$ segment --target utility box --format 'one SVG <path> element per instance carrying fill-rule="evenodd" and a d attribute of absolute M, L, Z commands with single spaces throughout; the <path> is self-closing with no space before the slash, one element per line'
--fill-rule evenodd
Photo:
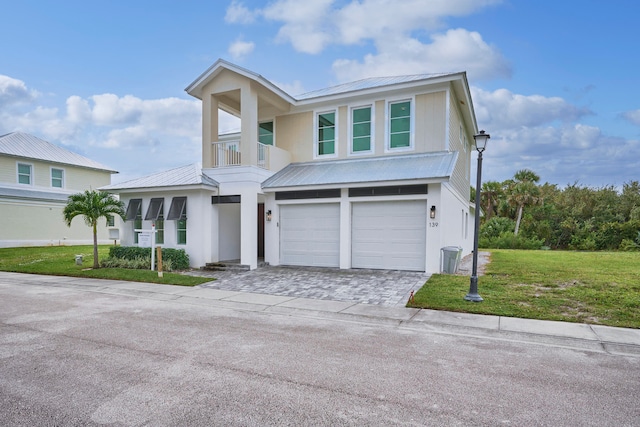
<path fill-rule="evenodd" d="M 441 272 L 448 274 L 454 274 L 457 272 L 462 253 L 462 248 L 455 246 L 449 246 L 441 248 Z"/>
<path fill-rule="evenodd" d="M 75 261 L 76 265 L 82 265 L 83 259 L 83 255 L 75 255 Z"/>

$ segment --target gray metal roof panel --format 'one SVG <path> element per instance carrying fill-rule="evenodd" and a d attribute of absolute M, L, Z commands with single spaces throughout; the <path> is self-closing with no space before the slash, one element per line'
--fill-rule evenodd
<path fill-rule="evenodd" d="M 37 190 L 30 188 L 0 187 L 0 197 L 15 199 L 25 199 L 62 202 L 66 202 L 72 193 L 65 193 Z"/>
<path fill-rule="evenodd" d="M 0 136 L 0 153 L 7 155 L 63 164 L 117 173 L 115 170 L 83 156 L 29 134 L 21 132 L 14 132 Z"/>
<path fill-rule="evenodd" d="M 203 173 L 200 164 L 196 163 L 165 171 L 127 181 L 102 187 L 100 188 L 108 191 L 115 190 L 119 190 L 145 188 L 197 185 L 206 185 L 214 187 L 218 187 L 218 182 Z"/>
<path fill-rule="evenodd" d="M 292 163 L 266 180 L 262 184 L 263 189 L 269 189 L 304 186 L 353 184 L 360 183 L 428 179 L 445 179 L 451 176 L 457 157 L 457 152 L 436 152 L 406 155 L 397 155 L 367 158 L 299 163 Z"/>
<path fill-rule="evenodd" d="M 293 97 L 300 101 L 318 97 L 327 96 L 362 90 L 386 86 L 413 82 L 455 74 L 456 73 L 439 73 L 435 74 L 424 74 L 397 76 L 368 78 L 308 92 Z"/>

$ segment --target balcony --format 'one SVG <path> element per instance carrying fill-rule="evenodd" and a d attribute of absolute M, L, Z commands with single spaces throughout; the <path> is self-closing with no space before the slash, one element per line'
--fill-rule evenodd
<path fill-rule="evenodd" d="M 242 166 L 242 161 L 240 140 L 229 140 L 231 141 L 212 142 L 212 167 L 216 168 Z M 274 167 L 278 170 L 287 165 L 290 161 L 290 156 L 288 152 L 284 150 L 257 142 L 257 163 L 254 165 L 263 169 L 270 170 Z"/>

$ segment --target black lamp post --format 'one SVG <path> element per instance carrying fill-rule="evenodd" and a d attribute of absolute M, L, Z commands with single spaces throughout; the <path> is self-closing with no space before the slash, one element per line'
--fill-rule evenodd
<path fill-rule="evenodd" d="M 473 257 L 472 272 L 470 280 L 470 287 L 469 292 L 464 298 L 465 300 L 475 302 L 480 302 L 484 300 L 478 293 L 478 279 L 477 274 L 478 252 L 479 227 L 480 217 L 480 200 L 481 186 L 482 156 L 490 135 L 481 130 L 479 134 L 474 135 L 475 145 L 478 152 L 477 171 L 477 179 L 475 199 L 475 219 L 474 236 Z"/>

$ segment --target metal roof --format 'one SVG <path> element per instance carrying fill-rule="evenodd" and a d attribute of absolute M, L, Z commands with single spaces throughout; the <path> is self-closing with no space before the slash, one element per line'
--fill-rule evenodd
<path fill-rule="evenodd" d="M 13 132 L 8 134 L 0 136 L 0 154 L 26 158 L 93 169 L 105 171 L 112 173 L 118 173 L 115 170 L 83 156 L 48 142 L 35 136 L 21 132 Z"/>
<path fill-rule="evenodd" d="M 197 163 L 189 165 L 135 179 L 116 184 L 101 187 L 101 189 L 109 191 L 114 190 L 136 189 L 160 187 L 181 186 L 202 185 L 218 187 L 219 183 L 203 173 L 200 164 Z"/>
<path fill-rule="evenodd" d="M 376 77 L 364 79 L 304 93 L 293 97 L 297 100 L 305 100 L 318 97 L 327 96 L 362 90 L 386 86 L 412 82 L 456 74 L 458 73 L 439 73 L 435 74 L 424 74 L 384 77 Z"/>
<path fill-rule="evenodd" d="M 341 160 L 298 163 L 292 163 L 266 180 L 262 184 L 262 189 L 270 189 L 305 186 L 355 184 L 387 181 L 447 179 L 451 176 L 457 157 L 457 152 L 436 152 L 428 153 Z"/>
<path fill-rule="evenodd" d="M 0 187 L 0 197 L 4 198 L 19 199 L 23 200 L 27 199 L 47 201 L 66 202 L 72 193 L 66 193 L 35 190 L 28 188 Z"/>

